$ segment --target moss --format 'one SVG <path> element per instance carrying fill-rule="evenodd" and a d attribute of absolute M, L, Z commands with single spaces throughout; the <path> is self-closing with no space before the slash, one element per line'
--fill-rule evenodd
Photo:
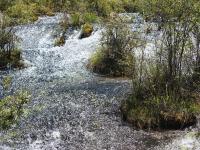
<path fill-rule="evenodd" d="M 82 26 L 82 30 L 80 35 L 80 39 L 88 37 L 92 34 L 93 30 L 93 26 L 90 24 L 87 23 Z"/>

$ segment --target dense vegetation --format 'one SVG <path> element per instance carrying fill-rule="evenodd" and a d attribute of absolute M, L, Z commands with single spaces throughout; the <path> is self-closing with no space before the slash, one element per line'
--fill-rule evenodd
<path fill-rule="evenodd" d="M 18 48 L 17 50 L 16 44 L 18 40 L 19 39 L 15 36 L 14 31 L 12 27 L 8 28 L 7 27 L 7 26 L 9 22 L 8 18 L 4 17 L 6 16 L 1 16 L 0 27 L 0 69 L 5 69 L 7 67 L 22 67 L 23 65 L 21 61 L 21 52 Z"/>
<path fill-rule="evenodd" d="M 24 110 L 24 106 L 29 100 L 29 96 L 27 92 L 19 91 L 21 92 L 16 92 L 12 95 L 9 94 L 9 90 L 12 83 L 12 81 L 11 77 L 5 77 L 0 80 L 0 86 L 4 87 L 3 88 L 3 97 L 4 98 L 0 99 L 0 129 L 6 129 L 18 121 L 19 117 L 23 114 Z"/>
<path fill-rule="evenodd" d="M 131 77 L 133 73 L 133 62 L 134 60 L 132 50 L 138 44 L 138 40 L 137 33 L 131 31 L 130 27 L 123 18 L 115 14 L 112 19 L 105 24 L 106 29 L 104 30 L 102 34 L 101 45 L 97 51 L 92 56 L 87 67 L 91 70 L 96 73 L 97 73 L 105 75 L 117 77 L 124 76 Z"/>
<path fill-rule="evenodd" d="M 125 119 L 132 123 L 135 126 L 141 128 L 166 128 L 181 129 L 196 123 L 196 114 L 200 112 L 199 99 L 200 82 L 199 78 L 200 74 L 199 69 L 200 65 L 199 61 L 199 18 L 199 8 L 200 4 L 199 1 L 193 0 L 189 2 L 184 0 L 178 1 L 172 1 L 152 0 L 148 1 L 144 0 L 142 1 L 138 1 L 138 9 L 145 19 L 150 22 L 155 22 L 159 26 L 157 30 L 161 31 L 162 36 L 156 44 L 156 49 L 154 50 L 155 56 L 149 60 L 144 58 L 144 54 L 145 40 L 143 39 L 135 40 L 137 36 L 131 36 L 132 33 L 126 28 L 128 24 L 121 24 L 124 21 L 116 22 L 110 26 L 106 26 L 106 30 L 103 34 L 102 45 L 99 51 L 93 55 L 88 66 L 95 72 L 115 76 L 122 76 L 127 75 L 132 77 L 133 85 L 133 94 L 122 105 L 121 109 Z M 133 55 L 138 45 L 142 52 L 142 56 L 138 57 Z M 196 44 L 193 41 L 195 38 Z M 130 58 L 131 55 L 131 60 L 125 58 Z"/>

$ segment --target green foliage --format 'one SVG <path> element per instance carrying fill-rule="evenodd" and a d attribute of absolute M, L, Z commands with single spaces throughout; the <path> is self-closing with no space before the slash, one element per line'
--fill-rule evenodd
<path fill-rule="evenodd" d="M 199 79 L 196 74 L 196 66 L 198 69 L 199 46 L 193 47 L 190 35 L 194 27 L 194 18 L 199 18 L 194 10 L 195 6 L 200 2 L 194 1 L 179 0 L 175 1 L 169 0 L 165 1 L 159 0 L 143 0 L 141 5 L 144 15 L 151 20 L 157 19 L 158 25 L 162 26 L 162 40 L 161 38 L 162 45 L 156 45 L 157 49 L 154 50 L 155 54 L 155 60 L 151 60 L 145 59 L 143 55 L 139 56 L 135 62 L 133 78 L 133 84 L 134 90 L 131 98 L 122 105 L 122 109 L 127 120 L 128 120 L 136 126 L 140 128 L 165 128 L 180 129 L 187 127 L 196 123 L 196 114 L 200 113 L 199 98 Z M 195 63 L 190 63 L 194 61 L 193 58 L 197 58 Z"/>
<path fill-rule="evenodd" d="M 10 127 L 13 123 L 17 123 L 16 122 L 19 118 L 23 112 L 23 105 L 27 103 L 29 98 L 28 98 L 29 96 L 27 92 L 21 92 L 11 96 L 7 96 L 4 98 L 0 100 L 0 128 L 4 128 L 3 129 Z"/>
<path fill-rule="evenodd" d="M 89 12 L 85 13 L 84 12 L 82 19 L 83 17 L 83 22 L 86 23 L 96 23 L 98 19 L 99 18 L 95 15 L 97 14 L 91 13 L 87 13 Z"/>
<path fill-rule="evenodd" d="M 8 91 L 11 85 L 12 79 L 11 77 L 7 76 L 2 79 L 2 85 L 4 89 L 4 98 L 2 99 L 0 99 L 0 129 L 5 129 L 9 128 L 12 124 L 16 123 L 21 115 L 23 114 L 24 110 L 24 106 L 27 102 L 28 103 L 30 96 L 28 93 L 28 92 L 23 91 L 19 92 L 17 92 L 13 95 L 9 95 Z"/>
<path fill-rule="evenodd" d="M 136 37 L 137 37 L 137 34 L 130 30 L 129 26 L 125 23 L 124 23 L 122 19 L 117 16 L 116 17 L 116 18 L 111 21 L 106 25 L 106 29 L 103 33 L 102 41 L 100 50 L 95 54 L 91 57 L 88 67 L 94 72 L 106 75 L 115 76 L 128 76 L 130 77 L 132 75 L 134 59 L 133 52 L 132 53 L 133 48 L 137 46 L 138 41 Z"/>
<path fill-rule="evenodd" d="M 137 4 L 137 0 L 122 0 L 123 5 L 122 3 L 122 5 L 125 11 L 128 12 L 133 12 L 131 13 L 138 11 L 139 7 L 138 9 L 139 5 Z"/>
<path fill-rule="evenodd" d="M 32 22 L 37 20 L 36 9 L 36 4 L 26 4 L 22 2 L 24 1 L 21 1 L 17 3 L 7 9 L 6 13 L 7 13 L 9 17 L 13 18 L 16 22 L 21 24 L 29 22 Z"/>
<path fill-rule="evenodd" d="M 92 54 L 90 58 L 90 62 L 91 64 L 99 66 L 103 61 L 105 59 L 106 55 L 106 53 L 102 50 L 104 49 L 100 49 L 96 50 L 96 52 Z"/>
<path fill-rule="evenodd" d="M 80 21 L 83 21 L 83 23 L 92 23 L 96 22 L 97 18 L 96 16 L 103 17 L 109 17 L 112 12 L 122 12 L 126 11 L 131 12 L 135 11 L 135 0 L 84 0 L 86 1 L 78 0 L 56 0 L 58 1 L 52 0 L 10 0 L 6 1 L 4 0 L 0 0 L 0 11 L 2 11 L 7 14 L 7 15 L 13 19 L 15 19 L 14 22 L 19 24 L 24 23 L 35 21 L 39 15 L 50 15 L 50 16 L 54 14 L 53 12 L 66 12 L 70 14 L 76 14 L 72 17 L 72 21 L 75 26 L 80 26 Z M 81 17 L 75 13 L 80 13 L 83 16 Z M 78 16 L 80 17 L 78 20 Z M 78 12 L 77 11 L 73 10 L 78 10 Z"/>
<path fill-rule="evenodd" d="M 80 27 L 83 22 L 81 18 L 81 14 L 79 13 L 75 13 L 71 15 L 71 23 L 70 24 L 74 27 Z"/>
<path fill-rule="evenodd" d="M 2 87 L 3 85 L 4 90 L 8 90 L 10 87 L 12 79 L 10 76 L 6 76 L 8 77 L 3 78 L 2 83 Z"/>
<path fill-rule="evenodd" d="M 127 120 L 135 126 L 142 129 L 145 128 L 150 128 L 157 129 L 155 128 L 176 129 L 182 129 L 191 125 L 195 124 L 197 120 L 196 121 L 195 113 L 199 113 L 200 107 L 200 105 L 197 105 L 195 101 L 188 101 L 188 99 L 182 100 L 180 102 L 174 101 L 173 97 L 159 96 L 154 97 L 149 99 L 145 99 L 145 101 L 137 101 L 134 96 L 128 99 L 122 106 L 122 111 L 125 118 Z M 135 99 L 135 101 L 132 100 Z"/>
<path fill-rule="evenodd" d="M 10 23 L 7 17 L 3 16 L 1 21 L 0 24 L 0 69 L 4 69 L 9 63 L 12 67 L 21 67 L 24 65 L 21 62 L 21 51 L 16 48 L 16 43 L 18 40 L 18 39 L 15 35 L 13 31 L 13 28 L 11 27 L 8 29 L 6 28 Z"/>
<path fill-rule="evenodd" d="M 0 0 L 0 10 L 3 11 L 7 10 L 8 7 L 11 6 L 11 5 L 13 1 L 11 0 Z"/>
<path fill-rule="evenodd" d="M 73 13 L 75 14 L 71 14 L 70 23 L 71 26 L 74 27 L 80 27 L 81 25 L 95 23 L 97 22 L 98 18 L 95 14 L 91 13 L 86 13 L 82 14 L 78 13 Z"/>
<path fill-rule="evenodd" d="M 8 53 L 4 51 L 0 50 L 0 69 L 4 69 L 6 68 L 8 64 L 12 67 L 16 68 L 20 68 L 23 67 L 23 63 L 21 61 L 21 51 L 17 49 L 12 50 L 10 53 Z"/>

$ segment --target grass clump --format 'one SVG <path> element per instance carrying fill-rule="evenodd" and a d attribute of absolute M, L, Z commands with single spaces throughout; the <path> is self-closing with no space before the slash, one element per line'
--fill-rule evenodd
<path fill-rule="evenodd" d="M 5 129 L 10 127 L 12 124 L 16 123 L 16 122 L 23 113 L 23 107 L 28 101 L 28 93 L 26 92 L 21 92 L 11 96 L 7 96 L 4 98 L 0 100 L 0 128 L 1 128 Z"/>
<path fill-rule="evenodd" d="M 82 23 L 81 14 L 79 13 L 75 13 L 71 15 L 71 21 L 70 25 L 73 27 L 80 27 Z"/>
<path fill-rule="evenodd" d="M 70 25 L 71 27 L 78 28 L 85 24 L 92 24 L 97 22 L 98 20 L 98 16 L 97 18 L 96 14 L 87 12 L 82 14 L 80 13 L 75 13 L 71 14 L 69 26 Z"/>
<path fill-rule="evenodd" d="M 195 113 L 199 112 L 200 106 L 200 105 L 196 105 L 196 102 L 194 101 L 189 100 L 189 101 L 181 99 L 182 102 L 175 102 L 175 100 L 171 97 L 162 96 L 152 97 L 148 98 L 150 99 L 141 100 L 141 102 L 136 102 L 137 100 L 134 101 L 135 97 L 132 95 L 129 99 L 122 104 L 121 111 L 122 109 L 124 119 L 135 126 L 136 127 L 142 129 L 183 129 L 190 126 L 194 125 L 197 121 L 195 114 Z"/>
<path fill-rule="evenodd" d="M 21 60 L 21 51 L 17 49 L 12 50 L 10 53 L 9 53 L 2 51 L 0 51 L 0 69 L 6 69 L 8 66 L 9 64 L 9 67 L 16 68 L 22 68 L 24 65 L 22 61 Z"/>
<path fill-rule="evenodd" d="M 131 53 L 127 53 L 124 57 L 123 59 L 118 60 L 114 60 L 114 59 L 110 57 L 109 51 L 106 49 L 99 49 L 94 53 L 92 54 L 90 58 L 89 63 L 87 66 L 89 69 L 96 73 L 108 76 L 117 77 L 125 76 L 130 77 L 133 70 L 132 71 L 133 66 L 132 64 L 134 60 L 134 58 L 132 54 Z"/>
<path fill-rule="evenodd" d="M 23 67 L 23 63 L 21 61 L 21 52 L 18 48 L 17 50 L 16 44 L 18 41 L 19 40 L 15 35 L 12 27 L 11 27 L 8 29 L 7 27 L 10 23 L 8 19 L 4 16 L 3 17 L 0 23 L 0 69 L 5 69 L 7 66 L 8 65 L 11 67 L 18 68 Z"/>
<path fill-rule="evenodd" d="M 86 23 L 96 23 L 98 20 L 98 18 L 96 14 L 95 13 L 91 13 L 87 12 L 85 13 L 84 13 L 82 17 L 85 24 Z"/>
<path fill-rule="evenodd" d="M 102 40 L 100 49 L 96 53 L 92 55 L 89 61 L 88 68 L 92 71 L 99 74 L 111 76 L 115 77 L 124 76 L 131 76 L 133 71 L 133 66 L 134 58 L 132 50 L 137 44 L 137 39 L 136 41 L 137 34 L 131 31 L 127 24 L 123 22 L 120 18 L 115 19 L 117 20 L 108 23 L 106 27 L 106 29 L 102 34 Z"/>
<path fill-rule="evenodd" d="M 24 105 L 28 103 L 30 95 L 29 96 L 28 92 L 23 91 L 19 92 L 15 92 L 14 94 L 10 95 L 9 92 L 10 86 L 11 88 L 12 78 L 8 76 L 6 77 L 4 77 L 1 82 L 1 86 L 3 87 L 3 97 L 4 98 L 0 99 L 0 129 L 8 129 L 12 124 L 16 123 L 22 114 L 23 114 L 24 110 Z"/>
<path fill-rule="evenodd" d="M 13 19 L 12 20 L 15 22 L 13 23 L 22 24 L 29 22 L 33 22 L 37 20 L 38 18 L 36 14 L 36 4 L 26 4 L 22 2 L 18 3 L 17 3 L 12 6 L 8 8 L 6 12 L 9 17 Z"/>

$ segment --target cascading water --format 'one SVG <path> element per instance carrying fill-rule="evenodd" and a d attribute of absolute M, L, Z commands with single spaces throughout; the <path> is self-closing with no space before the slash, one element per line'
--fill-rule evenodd
<path fill-rule="evenodd" d="M 124 150 L 165 149 L 181 149 L 183 144 L 187 149 L 192 149 L 194 144 L 199 148 L 198 138 L 195 135 L 189 138 L 183 135 L 188 135 L 188 131 L 165 132 L 164 133 L 139 131 L 135 130 L 131 127 L 123 122 L 121 118 L 119 109 L 121 100 L 129 93 L 131 89 L 129 80 L 102 78 L 104 77 L 98 77 L 87 71 L 85 66 L 89 57 L 95 50 L 99 43 L 101 36 L 101 29 L 96 30 L 91 37 L 83 39 L 78 39 L 79 34 L 78 30 L 71 33 L 64 46 L 60 47 L 54 47 L 54 35 L 57 28 L 59 28 L 59 21 L 63 15 L 59 14 L 52 17 L 43 17 L 33 24 L 25 25 L 16 27 L 16 34 L 21 38 L 21 42 L 20 46 L 23 51 L 23 57 L 28 67 L 19 71 L 11 71 L 10 74 L 13 78 L 12 86 L 13 90 L 25 89 L 31 92 L 32 96 L 30 104 L 27 107 L 27 111 L 18 124 L 13 126 L 9 131 L 0 131 L 0 149 L 5 150 L 15 149 L 26 150 L 52 150 L 56 149 L 63 150 L 70 150 L 77 149 L 86 150 L 103 149 Z M 196 129 L 192 132 L 196 134 Z"/>

